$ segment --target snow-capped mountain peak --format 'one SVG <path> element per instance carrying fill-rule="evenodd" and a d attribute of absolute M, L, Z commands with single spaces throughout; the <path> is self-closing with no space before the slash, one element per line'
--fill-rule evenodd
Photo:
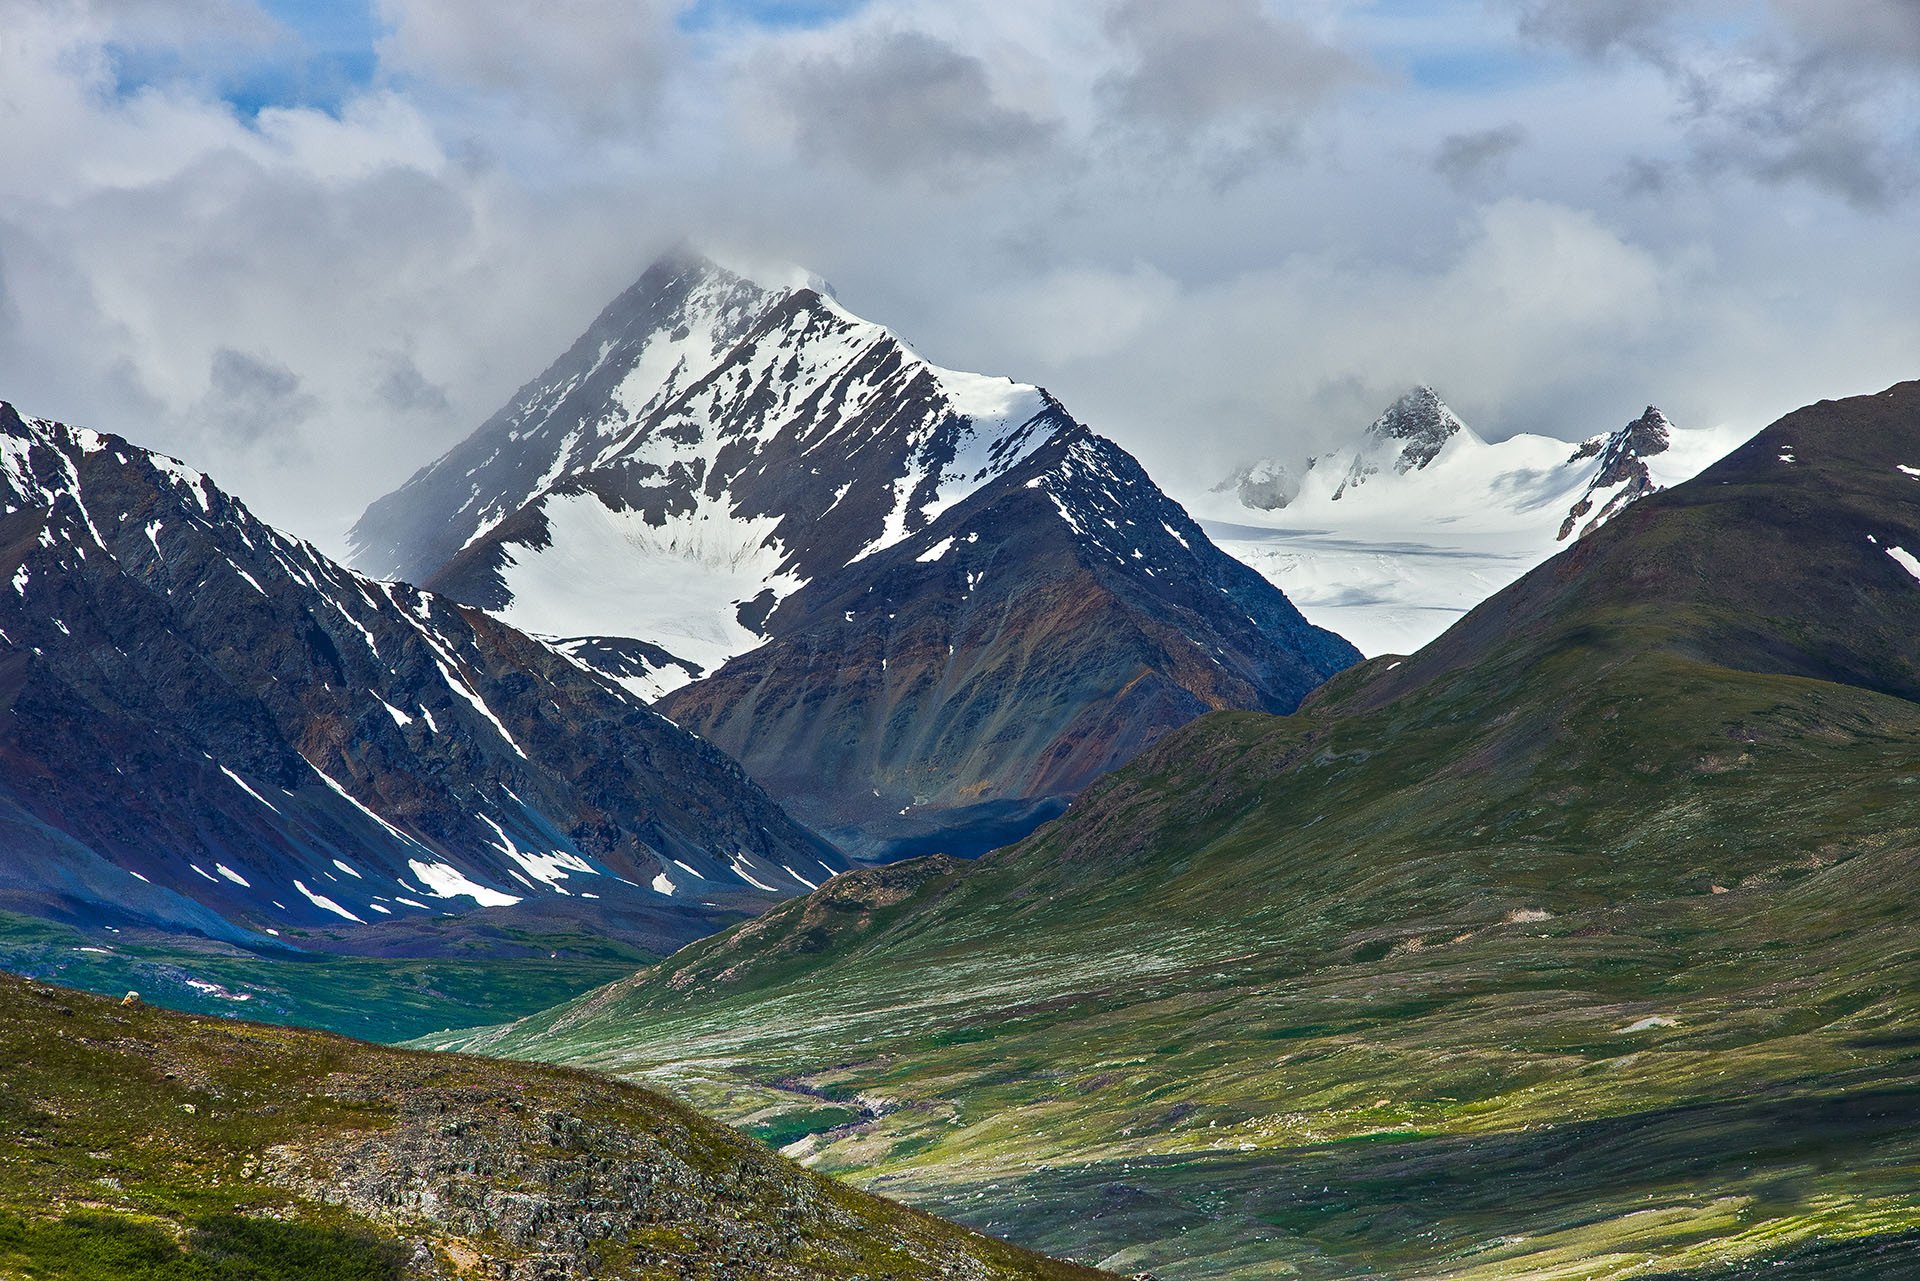
<path fill-rule="evenodd" d="M 1456 438 L 1479 441 L 1430 386 L 1420 384 L 1403 395 L 1369 426 L 1331 499 L 1338 501 L 1351 489 L 1386 469 L 1401 475 L 1428 467 Z M 1316 459 L 1309 469 L 1322 465 Z"/>
<path fill-rule="evenodd" d="M 1745 439 L 1739 429 L 1679 429 L 1654 407 L 1619 429 L 1591 436 L 1575 447 L 1559 436 L 1522 433 L 1491 444 L 1474 433 L 1429 387 L 1409 391 L 1359 435 L 1360 442 L 1299 464 L 1272 458 L 1241 467 L 1209 496 L 1210 532 L 1220 544 L 1280 585 L 1309 618 L 1350 638 L 1368 653 L 1410 652 L 1488 596 L 1576 537 L 1590 531 L 1641 497 L 1690 477 Z"/>
<path fill-rule="evenodd" d="M 1399 443 L 1397 469 L 1403 472 L 1424 467 L 1455 437 L 1464 434 L 1468 439 L 1479 440 L 1431 387 L 1423 384 L 1415 387 L 1403 395 L 1368 427 L 1367 434 L 1374 441 Z"/>
<path fill-rule="evenodd" d="M 405 545 L 405 556 L 431 562 L 424 584 L 548 638 L 742 761 L 797 816 L 850 849 L 872 854 L 989 849 L 1058 811 L 1067 796 L 1171 727 L 1214 707 L 1291 710 L 1310 688 L 1358 657 L 1346 643 L 1306 623 L 1272 585 L 1220 553 L 1123 450 L 1093 434 L 1039 386 L 936 366 L 893 332 L 813 288 L 770 289 L 711 265 L 672 263 L 653 268 L 626 310 L 658 323 L 615 344 L 591 335 L 467 443 L 369 511 L 360 526 L 362 547 L 420 538 L 421 530 L 451 523 L 458 540 Z M 473 487 L 504 428 L 568 446 L 549 450 L 476 520 Z M 731 342 L 696 341 L 681 304 L 713 293 L 702 312 Z"/>
<path fill-rule="evenodd" d="M 783 270 L 776 286 L 752 280 L 698 256 L 676 255 L 652 266 L 563 357 L 470 439 L 370 509 L 355 531 L 356 562 L 373 572 L 406 574 L 491 609 L 517 626 L 568 641 L 597 638 L 572 652 L 606 654 L 605 638 L 646 642 L 668 656 L 654 664 L 643 647 L 620 645 L 620 676 L 634 692 L 653 698 L 763 642 L 770 614 L 804 584 L 897 544 L 1073 424 L 1039 387 L 936 367 L 885 327 L 854 315 L 807 274 Z"/>
<path fill-rule="evenodd" d="M 684 249 L 662 258 L 609 304 L 571 347 L 469 438 L 423 469 L 398 490 L 369 509 L 351 533 L 354 564 L 374 576 L 418 581 L 563 477 L 589 464 L 608 449 L 636 417 L 705 376 L 777 301 L 814 286 L 799 275 L 770 288 Z"/>

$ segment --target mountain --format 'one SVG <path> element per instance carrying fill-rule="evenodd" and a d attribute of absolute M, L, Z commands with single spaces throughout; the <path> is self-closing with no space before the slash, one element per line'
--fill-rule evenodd
<path fill-rule="evenodd" d="M 933 366 L 892 332 L 850 314 L 815 282 L 767 288 L 695 256 L 662 260 L 607 309 L 575 346 L 467 441 L 371 508 L 353 533 L 359 565 L 377 572 L 409 572 L 594 664 L 734 756 L 795 815 L 856 855 L 882 858 L 934 848 L 971 854 L 1024 834 L 1095 777 L 1200 713 L 1229 706 L 1284 711 L 1358 654 L 1337 637 L 1307 624 L 1275 588 L 1219 551 L 1122 449 L 1083 427 L 1044 389 Z"/>
<path fill-rule="evenodd" d="M 1920 817 L 1920 382 L 1795 411 L 1691 480 L 1639 500 L 1489 600 L 1411 658 L 1376 658 L 1333 679 L 1290 717 L 1225 712 L 1170 734 L 1029 840 L 969 864 L 939 857 L 856 871 L 623 981 L 521 1022 L 435 1042 L 596 1067 L 667 1085 L 705 1109 L 793 1137 L 788 1154 L 1024 1242 L 1170 1278 L 1357 1277 L 1449 1278 L 1911 1276 L 1920 1217 L 1920 994 L 1911 982 Z M 807 1122 L 823 1095 L 840 1110 Z"/>
<path fill-rule="evenodd" d="M 1351 444 L 1308 459 L 1267 458 L 1240 468 L 1201 502 L 1204 525 L 1220 546 L 1271 578 L 1317 622 L 1340 631 L 1369 654 L 1410 652 L 1438 634 L 1477 603 L 1637 499 L 1690 477 L 1745 439 L 1731 429 L 1678 429 L 1655 407 L 1622 428 L 1572 444 L 1554 437 L 1522 433 L 1492 444 L 1479 437 L 1427 386 L 1405 394 Z"/>
<path fill-rule="evenodd" d="M 578 1073 L 395 1051 L 310 1032 L 193 1018 L 25 982 L 0 976 L 0 1052 L 9 1068 L 0 1139 L 0 1275 L 128 1281 L 264 1278 L 286 1281 L 424 1281 L 478 1276 L 549 1281 L 674 1277 L 855 1278 L 1093 1281 L 1103 1273 L 1046 1259 L 797 1169 L 749 1139 L 645 1090 Z"/>
<path fill-rule="evenodd" d="M 900 540 L 1007 468 L 1067 423 L 1057 405 L 1037 389 L 932 367 L 887 330 L 849 315 L 814 283 L 767 288 L 696 255 L 664 257 L 609 306 L 576 344 L 467 440 L 370 508 L 351 533 L 355 563 L 369 572 L 427 583 L 537 632 L 592 644 L 647 642 L 655 652 L 628 649 L 626 677 L 637 692 L 655 697 L 764 642 L 777 605 L 800 587 Z"/>
<path fill-rule="evenodd" d="M 481 611 L 408 586 L 365 579 L 265 525 L 201 474 L 117 437 L 34 419 L 0 408 L 0 842 L 0 909 L 64 921 L 192 933 L 269 949 L 319 927 L 383 923 L 416 937 L 445 913 L 518 905 L 519 919 L 593 919 L 649 947 L 671 947 L 845 867 L 837 852 L 792 820 L 720 752 L 669 722 L 615 683 Z"/>

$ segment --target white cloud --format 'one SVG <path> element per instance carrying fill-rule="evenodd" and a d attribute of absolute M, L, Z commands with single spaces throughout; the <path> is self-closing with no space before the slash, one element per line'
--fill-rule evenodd
<path fill-rule="evenodd" d="M 1151 0 L 1118 0 L 1108 15 L 1107 30 L 1124 50 L 1123 63 L 1104 78 L 1101 87 L 1121 116 L 1185 141 L 1221 125 L 1245 128 L 1278 142 L 1289 139 L 1304 117 L 1342 89 L 1368 77 L 1365 66 L 1300 23 L 1279 17 L 1257 0 L 1187 0 L 1177 5 Z"/>
<path fill-rule="evenodd" d="M 1487 430 L 1597 431 L 1654 400 L 1684 421 L 1748 421 L 1918 372 L 1920 257 L 1899 149 L 1916 63 L 1905 0 L 1846 0 L 1849 22 L 1823 26 L 1812 0 L 1777 0 L 1767 9 L 1697 0 L 1665 8 L 1459 3 L 1413 21 L 1371 6 L 1218 0 L 1180 6 L 1047 0 L 878 0 L 811 30 L 729 23 L 683 32 L 672 4 L 579 0 L 557 6 L 381 0 L 391 31 L 372 79 L 326 110 L 280 107 L 245 117 L 218 97 L 222 66 L 291 38 L 243 0 L 0 1 L 0 397 L 179 452 L 298 532 L 333 541 L 362 506 L 465 433 L 560 351 L 657 250 L 688 235 L 820 270 L 850 306 L 894 327 L 934 360 L 1042 382 L 1176 484 L 1200 483 L 1277 432 L 1309 440 L 1365 422 L 1406 381 L 1429 379 Z M 176 48 L 180 72 L 131 88 L 108 50 L 131 40 Z M 1736 9 L 1761 15 L 1727 36 L 1714 25 Z"/>
<path fill-rule="evenodd" d="M 615 131 L 648 122 L 684 44 L 673 21 L 683 5 L 675 0 L 547 0 L 537 5 L 518 0 L 377 0 L 377 11 L 391 29 L 380 45 L 383 60 L 393 69 L 452 91 L 505 96 L 524 111 L 557 112 L 593 129 Z"/>

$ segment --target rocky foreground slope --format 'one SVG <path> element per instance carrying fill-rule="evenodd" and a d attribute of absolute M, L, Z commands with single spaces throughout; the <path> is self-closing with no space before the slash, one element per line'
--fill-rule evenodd
<path fill-rule="evenodd" d="M 1176 1278 L 1319 1278 L 1912 1277 L 1920 1272 L 1920 991 L 1913 982 L 1920 825 L 1920 381 L 1794 412 L 1689 482 L 1639 500 L 1407 659 L 1376 659 L 1334 679 L 1295 716 L 1224 713 L 1170 736 L 1029 841 L 970 865 L 935 858 L 853 873 L 626 980 L 520 1024 L 447 1039 L 470 1048 L 580 1063 L 668 1084 L 704 1108 L 778 1133 L 803 1160 L 1031 1244 Z"/>
<path fill-rule="evenodd" d="M 798 1169 L 750 1140 L 649 1092 L 580 1073 L 383 1049 L 317 1033 L 181 1016 L 0 976 L 0 1061 L 8 1065 L 0 1102 L 0 1275 L 150 1281 L 273 1277 L 277 1281 L 390 1281 L 465 1278 L 522 1281 L 641 1278 L 1092 1280 L 1102 1273 L 1042 1258 Z"/>

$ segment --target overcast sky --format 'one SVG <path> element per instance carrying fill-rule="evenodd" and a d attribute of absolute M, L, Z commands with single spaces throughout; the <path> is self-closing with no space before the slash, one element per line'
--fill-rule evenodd
<path fill-rule="evenodd" d="M 939 363 L 1045 383 L 1083 420 L 1132 449 L 1176 493 L 1193 492 L 1249 456 L 1306 448 L 1362 426 L 1406 384 L 1428 381 L 1486 436 L 1531 429 L 1575 438 L 1623 424 L 1652 401 L 1681 424 L 1762 424 L 1807 400 L 1871 390 L 1920 373 L 1920 0 L 545 0 L 0 0 L 0 395 L 30 413 L 109 429 L 202 465 L 271 520 L 335 549 L 358 510 L 465 434 L 554 357 L 657 252 L 689 236 L 732 254 L 802 264 L 831 280 L 848 308 L 891 326 Z"/>

